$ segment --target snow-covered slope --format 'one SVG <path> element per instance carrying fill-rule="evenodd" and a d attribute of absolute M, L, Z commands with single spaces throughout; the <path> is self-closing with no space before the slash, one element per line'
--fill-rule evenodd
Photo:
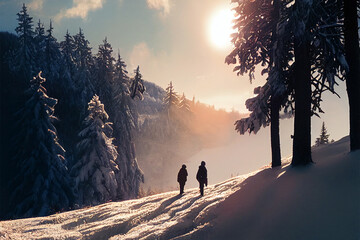
<path fill-rule="evenodd" d="M 170 192 L 146 197 L 141 199 L 109 203 L 89 208 L 66 212 L 46 217 L 15 220 L 0 222 L 0 239 L 141 239 L 326 239 L 360 239 L 360 152 L 348 153 L 348 138 L 344 138 L 333 144 L 313 150 L 313 158 L 316 163 L 306 167 L 294 168 L 285 163 L 282 168 L 270 169 L 266 167 L 250 174 L 233 178 L 221 183 L 209 186 L 205 189 L 205 197 L 200 197 L 197 189 L 187 189 L 182 197 L 176 192 Z"/>

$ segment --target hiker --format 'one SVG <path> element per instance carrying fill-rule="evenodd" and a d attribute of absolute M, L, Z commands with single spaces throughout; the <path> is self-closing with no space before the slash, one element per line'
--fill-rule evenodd
<path fill-rule="evenodd" d="M 186 166 L 187 165 L 183 164 L 181 169 L 180 169 L 178 174 L 177 181 L 179 182 L 180 186 L 180 194 L 183 194 L 184 193 L 184 189 L 185 183 L 187 180 L 188 172 L 187 174 Z"/>
<path fill-rule="evenodd" d="M 199 183 L 200 187 L 200 193 L 202 197 L 204 194 L 204 185 L 208 186 L 207 185 L 208 183 L 207 174 L 207 170 L 205 166 L 205 162 L 203 161 L 202 161 L 197 173 L 196 178 Z"/>

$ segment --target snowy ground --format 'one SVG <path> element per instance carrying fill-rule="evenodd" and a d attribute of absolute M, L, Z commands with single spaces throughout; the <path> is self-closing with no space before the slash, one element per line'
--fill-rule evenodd
<path fill-rule="evenodd" d="M 286 164 L 281 168 L 274 169 L 264 168 L 250 174 L 232 178 L 224 182 L 210 186 L 206 188 L 204 197 L 200 197 L 197 189 L 187 189 L 184 195 L 180 196 L 177 192 L 169 192 L 135 200 L 108 203 L 94 207 L 43 217 L 0 222 L 0 239 L 138 239 L 307 239 L 339 239 L 356 240 L 360 239 L 360 151 L 348 155 L 348 137 L 328 146 L 313 150 L 313 158 L 316 163 L 306 167 L 294 168 Z"/>

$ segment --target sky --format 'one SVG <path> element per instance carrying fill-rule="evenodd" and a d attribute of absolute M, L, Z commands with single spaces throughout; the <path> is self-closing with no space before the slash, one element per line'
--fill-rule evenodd
<path fill-rule="evenodd" d="M 192 99 L 193 95 L 199 101 L 227 110 L 233 109 L 246 113 L 245 100 L 253 96 L 253 89 L 263 84 L 266 78 L 257 73 L 255 81 L 251 84 L 247 76 L 238 76 L 232 70 L 234 66 L 225 64 L 224 59 L 230 52 L 232 48 L 230 43 L 224 43 L 224 35 L 231 24 L 231 0 L 223 0 L 106 0 L 0 0 L 0 31 L 16 32 L 14 30 L 17 25 L 16 15 L 21 9 L 23 2 L 27 5 L 29 14 L 33 17 L 34 24 L 40 19 L 48 29 L 51 18 L 54 29 L 54 34 L 58 41 L 62 41 L 67 30 L 73 35 L 82 29 L 92 48 L 93 53 L 97 52 L 99 46 L 106 37 L 113 47 L 114 57 L 119 50 L 127 65 L 130 74 L 139 65 L 144 79 L 155 83 L 164 88 L 172 81 L 175 89 L 179 94 L 185 93 L 186 97 Z M 338 89 L 341 99 L 326 93 L 323 108 L 327 114 L 321 114 L 321 119 L 313 117 L 313 141 L 320 134 L 321 122 L 325 121 L 331 138 L 338 139 L 348 134 L 348 111 L 345 84 L 341 84 Z"/>

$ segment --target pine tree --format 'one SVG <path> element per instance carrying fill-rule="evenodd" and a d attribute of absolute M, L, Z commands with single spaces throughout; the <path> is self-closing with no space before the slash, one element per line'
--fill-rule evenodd
<path fill-rule="evenodd" d="M 131 82 L 130 91 L 130 96 L 133 100 L 136 96 L 141 100 L 143 100 L 143 94 L 145 90 L 146 90 L 143 82 L 141 73 L 140 72 L 139 65 L 136 70 L 134 70 L 135 75 Z"/>
<path fill-rule="evenodd" d="M 69 79 L 60 79 L 60 69 L 62 65 L 62 57 L 59 44 L 56 39 L 53 35 L 52 21 L 50 21 L 49 29 L 46 31 L 47 33 L 45 40 L 44 65 L 42 67 L 44 70 L 44 75 L 47 79 L 51 79 L 51 81 L 48 81 L 48 91 L 58 98 L 64 92 L 64 88 L 69 87 L 70 83 L 67 81 L 65 81 Z"/>
<path fill-rule="evenodd" d="M 113 106 L 112 101 L 113 97 L 112 92 L 114 81 L 114 63 L 115 59 L 111 56 L 113 51 L 111 45 L 107 40 L 107 38 L 103 39 L 103 44 L 99 45 L 98 52 L 96 58 L 96 78 L 94 79 L 94 83 L 95 89 L 101 99 L 103 99 L 104 104 L 107 108 L 107 112 L 113 113 Z"/>
<path fill-rule="evenodd" d="M 57 132 L 52 122 L 55 118 L 53 115 L 57 100 L 46 95 L 46 89 L 41 85 L 45 82 L 40 73 L 30 81 L 31 86 L 25 94 L 29 97 L 24 106 L 18 113 L 18 126 L 22 131 L 15 141 L 19 151 L 14 157 L 16 164 L 16 175 L 13 180 L 11 186 L 10 207 L 13 217 L 44 216 L 69 207 L 73 199 L 73 193 L 70 187 L 70 179 L 65 164 L 64 153 L 65 151 L 59 143 L 57 137 Z"/>
<path fill-rule="evenodd" d="M 18 25 L 15 30 L 18 35 L 19 49 L 13 54 L 15 55 L 11 58 L 10 65 L 12 71 L 18 74 L 24 79 L 29 79 L 35 75 L 36 62 L 35 58 L 36 56 L 36 52 L 34 40 L 34 36 L 35 34 L 33 28 L 33 22 L 32 17 L 30 17 L 27 11 L 27 7 L 24 3 L 22 9 L 17 15 Z"/>
<path fill-rule="evenodd" d="M 333 11 L 327 11 L 328 7 L 334 11 L 334 1 L 290 1 L 286 2 L 270 1 L 253 1 L 237 1 L 239 6 L 235 9 L 238 15 L 237 24 L 238 31 L 233 40 L 235 47 L 226 59 L 227 64 L 236 64 L 237 58 L 240 64 L 233 69 L 240 74 L 249 73 L 251 81 L 254 75 L 255 66 L 261 63 L 265 67 L 262 73 L 268 73 L 267 83 L 259 89 L 259 95 L 245 103 L 252 112 L 248 118 L 236 122 L 236 128 L 240 133 L 253 130 L 272 123 L 272 131 L 277 132 L 278 120 L 277 108 L 284 107 L 284 113 L 292 113 L 297 106 L 297 117 L 295 111 L 294 144 L 293 165 L 304 164 L 311 162 L 310 137 L 310 118 L 312 114 L 318 116 L 317 112 L 323 112 L 320 106 L 323 91 L 330 91 L 334 94 L 335 76 L 341 78 L 347 66 L 343 56 L 339 28 Z M 280 12 L 276 12 L 277 4 Z M 274 142 L 279 142 L 276 136 Z"/>
<path fill-rule="evenodd" d="M 94 95 L 88 105 L 89 114 L 84 121 L 84 127 L 78 135 L 81 139 L 77 145 L 78 151 L 78 162 L 72 167 L 71 174 L 75 180 L 75 188 L 78 195 L 79 203 L 83 205 L 97 204 L 116 199 L 117 182 L 114 174 L 119 170 L 115 160 L 117 156 L 117 151 L 112 143 L 113 139 L 109 136 L 112 131 L 111 123 L 107 121 L 109 117 L 105 111 L 104 106 L 100 101 L 98 96 Z"/>
<path fill-rule="evenodd" d="M 91 73 L 93 72 L 94 64 L 93 58 L 91 53 L 91 49 L 89 46 L 89 41 L 85 37 L 80 27 L 79 33 L 74 36 L 74 49 L 73 56 L 75 67 L 75 73 L 73 77 L 74 85 L 75 83 L 76 94 L 79 98 L 78 103 L 79 106 L 78 109 L 81 109 L 80 114 L 81 118 L 85 116 L 86 108 L 89 101 L 92 97 L 95 92 L 95 90 L 91 80 Z"/>
<path fill-rule="evenodd" d="M 164 104 L 167 112 L 171 111 L 177 109 L 179 104 L 179 99 L 177 93 L 176 93 L 172 84 L 172 81 L 170 81 L 170 83 L 166 89 L 166 95 L 164 99 Z"/>
<path fill-rule="evenodd" d="M 60 46 L 61 52 L 65 62 L 66 66 L 69 71 L 71 79 L 73 78 L 75 69 L 74 54 L 75 49 L 75 45 L 74 38 L 69 34 L 68 29 L 65 36 L 64 35 L 64 39 L 61 43 L 60 41 Z"/>
<path fill-rule="evenodd" d="M 327 134 L 327 130 L 325 126 L 325 124 L 323 121 L 321 130 L 320 134 L 320 137 L 316 139 L 315 146 L 323 145 L 324 144 L 328 144 L 329 142 L 329 136 L 331 135 Z"/>
<path fill-rule="evenodd" d="M 281 166 L 279 127 L 279 112 L 287 96 L 287 88 L 286 77 L 284 73 L 284 60 L 287 56 L 278 55 L 276 51 L 276 45 L 279 41 L 277 34 L 277 25 L 280 19 L 280 11 L 286 6 L 278 0 L 273 1 L 237 1 L 238 5 L 235 9 L 238 16 L 237 23 L 238 33 L 233 35 L 234 50 L 226 57 L 226 63 L 231 64 L 236 64 L 236 56 L 239 60 L 239 65 L 233 69 L 240 74 L 249 73 L 250 83 L 254 77 L 255 66 L 261 63 L 265 67 L 262 73 L 268 73 L 267 83 L 263 87 L 254 89 L 260 93 L 255 97 L 246 101 L 246 105 L 252 113 L 248 118 L 242 119 L 236 122 L 236 130 L 242 134 L 248 131 L 256 133 L 261 126 L 268 126 L 271 122 L 272 167 Z"/>
<path fill-rule="evenodd" d="M 44 26 L 39 19 L 35 31 L 35 35 L 34 39 L 37 51 L 36 52 L 36 65 L 37 71 L 41 71 L 44 70 L 45 66 L 45 56 L 44 56 L 46 44 L 45 38 L 46 39 Z"/>
<path fill-rule="evenodd" d="M 144 176 L 137 163 L 137 162 L 132 133 L 137 130 L 138 113 L 130 96 L 130 80 L 127 74 L 126 65 L 118 52 L 118 57 L 115 66 L 115 73 L 113 93 L 115 102 L 114 105 L 114 127 L 115 145 L 117 146 L 119 154 L 116 161 L 120 168 L 120 169 L 116 175 L 118 184 L 118 199 L 127 199 L 139 196 L 140 190 L 140 183 L 144 181 Z"/>
<path fill-rule="evenodd" d="M 181 111 L 186 114 L 189 114 L 191 112 L 189 103 L 187 102 L 189 102 L 186 98 L 184 92 L 180 98 L 179 103 L 179 107 L 180 111 Z"/>

